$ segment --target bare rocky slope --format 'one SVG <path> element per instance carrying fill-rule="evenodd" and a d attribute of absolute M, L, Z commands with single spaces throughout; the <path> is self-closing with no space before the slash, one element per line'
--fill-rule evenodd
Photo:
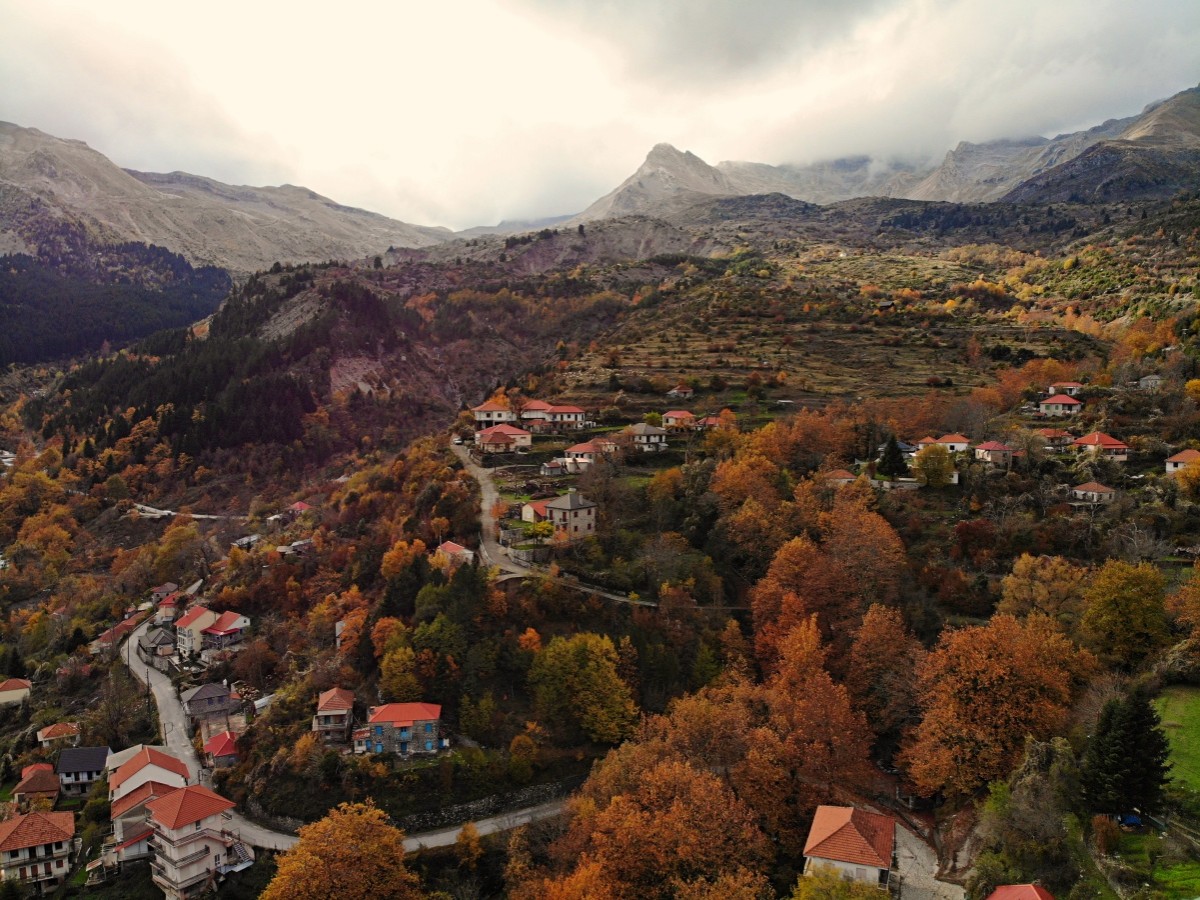
<path fill-rule="evenodd" d="M 195 264 L 215 265 L 238 274 L 268 268 L 275 260 L 283 263 L 369 256 L 391 247 L 425 247 L 452 238 L 450 230 L 409 225 L 378 214 L 340 205 L 305 188 L 288 185 L 277 187 L 232 186 L 186 173 L 156 174 L 125 171 L 82 142 L 57 138 L 36 130 L 0 122 L 0 251 L 37 252 L 43 241 L 63 227 L 82 227 L 96 243 L 139 242 L 169 247 Z"/>

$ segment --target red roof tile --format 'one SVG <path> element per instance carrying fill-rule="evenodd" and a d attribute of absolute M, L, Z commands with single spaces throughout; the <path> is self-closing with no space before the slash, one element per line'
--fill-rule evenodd
<path fill-rule="evenodd" d="M 0 683 L 0 693 L 32 688 L 32 684 L 29 680 L 18 678 L 10 678 Z"/>
<path fill-rule="evenodd" d="M 216 614 L 206 607 L 200 606 L 193 606 L 174 624 L 177 629 L 187 628 L 198 621 L 207 614 L 215 617 Z"/>
<path fill-rule="evenodd" d="M 110 818 L 116 819 L 148 801 L 179 789 L 179 785 L 172 785 L 157 781 L 148 781 L 123 796 L 112 801 L 110 808 Z"/>
<path fill-rule="evenodd" d="M 150 801 L 145 805 L 154 822 L 167 829 L 178 829 L 233 808 L 235 804 L 231 801 L 200 785 L 184 787 Z"/>
<path fill-rule="evenodd" d="M 204 752 L 216 758 L 237 755 L 236 735 L 228 730 L 213 736 L 203 747 Z"/>
<path fill-rule="evenodd" d="M 689 411 L 681 410 L 675 410 L 664 413 L 662 417 L 664 420 L 668 418 L 695 418 L 695 415 Z"/>
<path fill-rule="evenodd" d="M 1097 482 L 1092 481 L 1077 486 L 1072 489 L 1075 492 L 1108 493 L 1115 493 L 1115 489 L 1103 485 Z"/>
<path fill-rule="evenodd" d="M 46 771 L 53 772 L 54 768 L 52 764 L 43 762 L 44 763 L 33 763 L 22 768 L 21 776 L 23 779 L 28 777 L 32 772 L 39 771 Z"/>
<path fill-rule="evenodd" d="M 467 548 L 453 541 L 445 541 L 435 549 L 449 556 L 467 552 Z"/>
<path fill-rule="evenodd" d="M 891 867 L 895 835 L 895 820 L 891 817 L 849 807 L 818 806 L 804 850 L 804 856 L 887 869 Z"/>
<path fill-rule="evenodd" d="M 70 840 L 75 834 L 74 814 L 67 812 L 34 812 L 0 822 L 0 851 L 8 851 L 39 846 L 44 844 Z"/>
<path fill-rule="evenodd" d="M 57 794 L 60 789 L 60 781 L 52 769 L 38 769 L 27 771 L 34 767 L 26 767 L 22 779 L 12 790 L 13 795 L 46 794 Z"/>
<path fill-rule="evenodd" d="M 975 449 L 987 452 L 991 451 L 998 452 L 1012 452 L 1013 449 L 1004 444 L 996 441 L 988 441 L 976 447 Z"/>
<path fill-rule="evenodd" d="M 155 832 L 151 829 L 128 839 L 117 845 L 114 849 L 118 851 L 129 847 L 150 837 Z"/>
<path fill-rule="evenodd" d="M 510 409 L 508 405 L 497 401 L 489 400 L 482 404 L 473 408 L 472 412 L 506 411 Z"/>
<path fill-rule="evenodd" d="M 1194 461 L 1200 459 L 1200 451 L 1190 448 L 1181 451 L 1165 460 L 1169 462 L 1189 463 Z"/>
<path fill-rule="evenodd" d="M 228 611 L 220 614 L 214 622 L 204 630 L 205 632 L 222 633 L 238 630 L 238 623 L 242 616 L 236 612 Z"/>
<path fill-rule="evenodd" d="M 998 887 L 986 900 L 1054 900 L 1053 895 L 1041 886 L 1029 884 L 1022 885 L 1007 885 Z"/>
<path fill-rule="evenodd" d="M 441 705 L 419 702 L 409 703 L 391 703 L 372 709 L 369 718 L 369 724 L 411 725 L 416 721 L 430 721 L 440 719 Z"/>
<path fill-rule="evenodd" d="M 970 439 L 963 435 L 955 433 L 944 435 L 935 442 L 937 443 L 970 443 Z"/>
<path fill-rule="evenodd" d="M 148 765 L 154 765 L 166 771 L 174 773 L 186 780 L 190 777 L 187 766 L 176 757 L 151 747 L 146 747 L 133 757 L 120 766 L 113 775 L 110 784 L 110 789 L 115 790 L 132 776 Z"/>
<path fill-rule="evenodd" d="M 531 433 L 520 428 L 507 424 L 502 423 L 490 427 L 479 432 L 480 436 L 494 437 L 502 435 L 511 436 L 527 436 Z"/>
<path fill-rule="evenodd" d="M 824 478 L 831 480 L 855 480 L 856 476 L 852 473 L 844 469 L 836 469 L 824 473 Z"/>
<path fill-rule="evenodd" d="M 1082 402 L 1068 395 L 1062 394 L 1057 394 L 1041 401 L 1041 405 L 1052 404 L 1057 404 L 1073 406 L 1081 406 Z"/>
<path fill-rule="evenodd" d="M 37 738 L 39 741 L 55 739 L 79 735 L 80 729 L 78 723 L 56 723 L 42 729 L 37 732 Z"/>
<path fill-rule="evenodd" d="M 1076 446 L 1095 446 L 1107 449 L 1129 449 L 1126 444 L 1102 432 L 1096 431 L 1077 439 L 1072 442 Z"/>
<path fill-rule="evenodd" d="M 353 691 L 336 687 L 319 694 L 317 712 L 341 712 L 352 709 L 354 700 Z"/>

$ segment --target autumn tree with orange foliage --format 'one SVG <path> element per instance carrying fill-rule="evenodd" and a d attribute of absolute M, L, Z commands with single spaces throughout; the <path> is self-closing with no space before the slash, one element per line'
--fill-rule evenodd
<path fill-rule="evenodd" d="M 1024 621 L 999 613 L 986 625 L 946 631 L 918 669 L 922 720 L 901 757 L 913 781 L 926 795 L 939 791 L 966 796 L 989 782 L 1005 778 L 1021 758 L 1027 735 L 1043 741 L 1062 728 L 1071 698 L 1072 681 L 1092 667 L 1092 657 L 1078 649 L 1044 616 L 1032 616 Z"/>
<path fill-rule="evenodd" d="M 423 896 L 416 876 L 404 867 L 404 833 L 388 823 L 385 813 L 368 800 L 364 803 L 342 803 L 322 819 L 300 829 L 298 844 L 278 857 L 276 874 L 261 896 L 265 900 L 371 900 L 382 896 L 399 900 L 416 900 Z"/>
<path fill-rule="evenodd" d="M 879 604 L 872 604 L 855 634 L 849 653 L 845 683 L 856 708 L 864 714 L 867 722 L 877 737 L 899 738 L 902 732 L 917 716 L 917 689 L 916 674 L 924 658 L 924 648 L 908 628 L 898 610 Z"/>

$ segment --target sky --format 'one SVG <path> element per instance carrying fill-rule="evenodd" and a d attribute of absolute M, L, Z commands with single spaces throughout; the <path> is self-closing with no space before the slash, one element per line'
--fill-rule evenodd
<path fill-rule="evenodd" d="M 546 0 L 343 0 L 337 3 L 214 0 L 191 4 L 144 0 L 0 0 L 0 120 L 84 141 L 123 167 L 155 172 L 185 171 L 236 184 L 300 184 L 337 201 L 419 224 L 458 228 L 578 212 L 633 173 L 653 145 L 665 141 L 706 159 L 800 164 L 856 154 L 918 161 L 938 159 L 958 142 L 1068 132 L 1126 115 L 1200 82 L 1200 3 L 1195 0 Z"/>

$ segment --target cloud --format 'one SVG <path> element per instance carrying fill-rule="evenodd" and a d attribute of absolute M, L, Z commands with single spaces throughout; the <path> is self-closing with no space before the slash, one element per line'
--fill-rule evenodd
<path fill-rule="evenodd" d="M 84 139 L 122 166 L 153 171 L 184 170 L 233 183 L 303 185 L 334 199 L 413 222 L 462 226 L 577 211 L 625 179 L 654 144 L 665 140 L 714 162 L 724 159 L 802 163 L 856 154 L 926 160 L 938 158 L 958 142 L 1074 130 L 1127 114 L 1199 81 L 1200 3 L 1143 0 L 1135 8 L 1120 0 L 868 0 L 844 5 L 817 0 L 464 0 L 456 4 L 354 0 L 318 9 L 274 0 L 251 3 L 215 0 L 196 8 L 150 0 L 41 0 L 37 4 L 0 0 L 0 117 L 63 137 Z"/>

